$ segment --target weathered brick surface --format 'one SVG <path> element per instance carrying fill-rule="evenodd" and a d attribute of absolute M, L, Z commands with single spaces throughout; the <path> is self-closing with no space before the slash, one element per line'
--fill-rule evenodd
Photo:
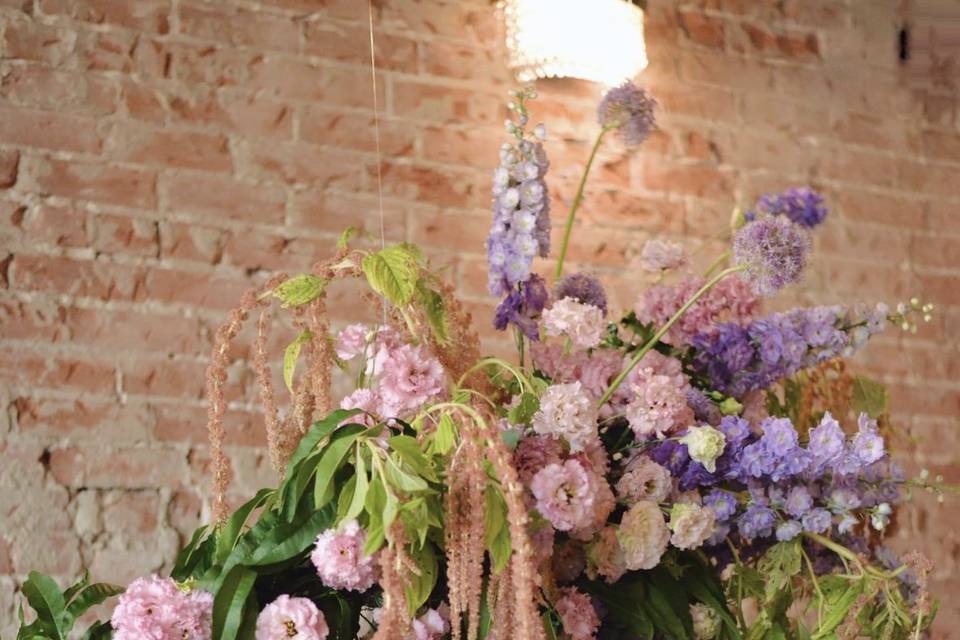
<path fill-rule="evenodd" d="M 328 250 L 346 224 L 380 233 L 366 1 L 338 0 L 2 0 L 0 12 L 0 635 L 8 635 L 14 619 L 15 582 L 33 567 L 68 578 L 87 565 L 99 579 L 121 581 L 168 566 L 182 537 L 207 514 L 203 379 L 212 333 L 244 286 L 277 270 L 294 272 Z M 896 32 L 915 4 L 888 0 L 650 0 L 646 26 L 650 66 L 641 78 L 662 103 L 660 128 L 637 155 L 610 144 L 600 153 L 570 260 L 607 276 L 616 306 L 629 307 L 636 292 L 635 258 L 646 239 L 657 233 L 710 245 L 736 203 L 745 206 L 763 191 L 809 182 L 829 195 L 834 210 L 817 243 L 818 255 L 805 284 L 789 295 L 792 304 L 920 297 L 938 304 L 937 319 L 915 336 L 885 335 L 857 363 L 890 383 L 900 425 L 915 439 L 907 460 L 960 483 L 956 418 L 960 413 L 960 223 L 960 128 L 956 82 L 943 62 L 925 82 L 923 62 L 912 61 L 908 79 L 897 61 Z M 510 355 L 510 345 L 487 327 L 494 302 L 484 292 L 483 238 L 486 233 L 489 175 L 501 139 L 507 89 L 512 86 L 494 12 L 488 0 L 377 0 L 375 5 L 385 233 L 388 239 L 422 242 L 431 257 L 448 266 L 492 353 Z M 534 117 L 547 120 L 556 216 L 570 203 L 595 129 L 593 108 L 601 87 L 582 82 L 543 82 Z M 936 589 L 945 597 L 938 637 L 957 637 L 960 555 L 957 510 L 923 499 L 903 517 L 898 536 L 935 557 Z M 270 480 L 252 377 L 242 362 L 230 370 L 228 429 L 235 466 L 234 501 Z M 331 290 L 331 312 L 337 323 L 365 316 L 369 308 L 347 286 Z"/>

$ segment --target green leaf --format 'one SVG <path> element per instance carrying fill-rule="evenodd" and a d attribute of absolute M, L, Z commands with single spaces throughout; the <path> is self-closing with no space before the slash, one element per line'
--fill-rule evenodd
<path fill-rule="evenodd" d="M 450 452 L 456 444 L 456 440 L 457 430 L 451 417 L 447 414 L 442 414 L 435 430 L 429 437 L 428 448 L 428 452 L 432 455 L 444 455 Z"/>
<path fill-rule="evenodd" d="M 289 477 L 294 467 L 314 451 L 318 443 L 335 430 L 345 420 L 362 412 L 357 409 L 346 410 L 340 409 L 333 412 L 321 421 L 314 423 L 301 440 L 290 460 L 287 467 L 287 477 Z"/>
<path fill-rule="evenodd" d="M 540 403 L 537 396 L 528 392 L 524 392 L 519 397 L 519 401 L 508 411 L 508 421 L 514 425 L 522 425 L 529 424 L 533 417 L 539 409 Z"/>
<path fill-rule="evenodd" d="M 654 637 L 655 630 L 652 622 L 644 608 L 638 605 L 647 598 L 647 590 L 639 574 L 631 574 L 623 578 L 614 585 L 609 585 L 603 582 L 589 582 L 583 586 L 586 592 L 599 598 L 608 610 L 610 619 L 617 625 L 623 628 L 629 635 L 613 635 L 609 637 L 630 637 L 630 635 L 650 640 Z"/>
<path fill-rule="evenodd" d="M 388 444 L 391 449 L 397 453 L 401 460 L 405 463 L 416 473 L 425 480 L 432 482 L 440 482 L 433 467 L 421 450 L 419 444 L 415 438 L 405 435 L 397 435 L 388 439 Z"/>
<path fill-rule="evenodd" d="M 54 580 L 48 576 L 34 571 L 29 574 L 29 579 L 22 585 L 22 591 L 29 604 L 37 614 L 37 621 L 52 640 L 66 640 L 66 635 L 69 630 L 65 622 L 66 604 L 62 593 Z"/>
<path fill-rule="evenodd" d="M 862 593 L 865 581 L 861 580 L 848 581 L 840 577 L 842 589 L 833 589 L 824 593 L 827 602 L 824 610 L 824 614 L 814 635 L 812 636 L 814 640 L 819 640 L 830 637 L 832 633 L 846 618 L 853 604 Z M 824 586 L 822 580 L 820 586 Z"/>
<path fill-rule="evenodd" d="M 89 571 L 85 570 L 83 575 L 80 580 L 63 592 L 64 601 L 68 603 L 84 588 L 89 584 Z"/>
<path fill-rule="evenodd" d="M 237 636 L 244 618 L 244 610 L 250 597 L 257 575 L 254 571 L 244 566 L 234 566 L 223 579 L 214 595 L 213 618 L 213 640 L 234 640 Z"/>
<path fill-rule="evenodd" d="M 791 579 L 800 572 L 802 559 L 800 543 L 799 538 L 790 541 L 780 542 L 770 548 L 757 564 L 757 569 L 764 578 L 765 584 L 765 597 L 768 602 L 773 601 L 776 595 L 790 584 Z"/>
<path fill-rule="evenodd" d="M 383 470 L 385 479 L 389 485 L 405 494 L 416 493 L 428 490 L 429 488 L 426 482 L 421 478 L 406 472 L 396 463 L 392 457 L 387 457 L 385 466 Z"/>
<path fill-rule="evenodd" d="M 360 451 L 358 449 L 354 466 L 356 483 L 350 504 L 340 521 L 347 521 L 357 518 L 363 510 L 369 485 L 365 463 Z"/>
<path fill-rule="evenodd" d="M 486 508 L 485 519 L 485 545 L 490 555 L 494 572 L 499 572 L 506 564 L 510 557 L 512 550 L 509 528 L 507 524 L 507 507 L 500 491 L 492 485 L 488 485 L 485 492 Z"/>
<path fill-rule="evenodd" d="M 212 565 L 216 547 L 216 536 L 212 535 L 214 531 L 214 527 L 208 525 L 199 528 L 195 531 L 188 545 L 181 550 L 178 555 L 170 576 L 177 581 L 183 581 L 201 574 Z"/>
<path fill-rule="evenodd" d="M 281 301 L 284 308 L 306 304 L 318 298 L 322 293 L 328 283 L 326 279 L 310 274 L 300 274 L 289 279 L 279 285 L 270 292 L 275 297 Z"/>
<path fill-rule="evenodd" d="M 409 552 L 420 571 L 420 576 L 410 573 L 409 580 L 405 587 L 406 598 L 410 615 L 414 617 L 417 611 L 426 601 L 432 592 L 437 580 L 438 572 L 438 561 L 432 545 L 427 543 L 418 552 L 410 548 Z"/>
<path fill-rule="evenodd" d="M 216 558 L 218 563 L 223 563 L 232 551 L 242 533 L 248 519 L 253 511 L 264 504 L 275 492 L 271 489 L 261 489 L 252 499 L 237 509 L 217 533 L 216 538 Z"/>
<path fill-rule="evenodd" d="M 343 463 L 347 454 L 357 439 L 367 429 L 363 425 L 349 424 L 340 428 L 332 434 L 329 443 L 319 458 L 316 470 L 314 501 L 314 507 L 319 510 L 332 498 L 333 480 L 334 475 Z"/>
<path fill-rule="evenodd" d="M 358 229 L 353 226 L 348 226 L 341 234 L 337 242 L 337 248 L 341 250 L 347 250 L 350 240 L 358 233 Z"/>
<path fill-rule="evenodd" d="M 424 279 L 420 278 L 417 282 L 416 287 L 417 300 L 422 308 L 433 333 L 437 341 L 442 344 L 447 342 L 449 337 L 449 329 L 445 306 L 442 296 L 430 287 Z"/>
<path fill-rule="evenodd" d="M 109 621 L 103 622 L 98 621 L 91 625 L 83 636 L 83 640 L 106 640 L 112 636 L 113 630 Z"/>
<path fill-rule="evenodd" d="M 385 540 L 385 532 L 383 518 L 386 504 L 387 496 L 382 477 L 375 471 L 372 475 L 365 502 L 365 510 L 368 515 L 367 534 L 367 540 L 364 550 L 364 555 L 370 555 L 380 548 Z"/>
<path fill-rule="evenodd" d="M 293 386 L 293 378 L 298 359 L 302 348 L 313 336 L 312 332 L 308 330 L 304 330 L 285 348 L 283 360 L 283 379 L 290 393 L 294 393 Z"/>
<path fill-rule="evenodd" d="M 867 413 L 870 418 L 876 419 L 887 412 L 888 402 L 888 391 L 883 384 L 863 376 L 858 375 L 854 377 L 852 406 L 855 412 Z"/>
<path fill-rule="evenodd" d="M 296 523 L 283 523 L 274 528 L 258 546 L 245 563 L 250 566 L 264 566 L 284 562 L 298 555 L 310 547 L 318 535 L 333 524 L 335 515 L 331 504 L 325 508 L 315 511 L 304 521 Z"/>
<path fill-rule="evenodd" d="M 419 253 L 416 248 L 406 244 L 400 244 L 384 248 L 379 252 L 365 256 L 362 262 L 362 268 L 372 289 L 378 293 L 384 295 L 394 304 L 400 306 L 408 304 L 411 300 L 416 289 L 418 270 Z"/>
<path fill-rule="evenodd" d="M 67 608 L 68 613 L 75 618 L 79 617 L 84 614 L 87 610 L 102 603 L 109 598 L 122 594 L 126 589 L 121 586 L 105 583 L 97 583 L 87 586 L 77 593 Z"/>
<path fill-rule="evenodd" d="M 357 481 L 356 475 L 352 475 L 342 486 L 337 502 L 337 513 L 335 521 L 337 523 L 342 522 L 345 518 L 346 512 L 353 500 Z"/>

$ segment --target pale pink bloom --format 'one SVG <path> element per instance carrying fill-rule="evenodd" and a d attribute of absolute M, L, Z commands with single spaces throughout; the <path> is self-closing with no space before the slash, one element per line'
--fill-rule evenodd
<path fill-rule="evenodd" d="M 402 345 L 391 350 L 383 365 L 382 375 L 378 390 L 381 400 L 381 416 L 402 417 L 419 409 L 425 404 L 441 395 L 445 389 L 446 377 L 442 365 L 422 346 Z"/>
<path fill-rule="evenodd" d="M 582 451 L 598 437 L 597 426 L 597 412 L 593 401 L 583 390 L 579 382 L 566 384 L 551 385 L 543 394 L 540 400 L 540 407 L 532 421 L 534 430 L 539 434 L 565 438 L 572 452 Z"/>
<path fill-rule="evenodd" d="M 604 477 L 591 469 L 594 498 L 592 508 L 589 513 L 589 519 L 585 518 L 586 522 L 568 533 L 572 538 L 582 541 L 588 541 L 606 525 L 608 518 L 616 507 L 616 499 L 608 483 Z"/>
<path fill-rule="evenodd" d="M 558 530 L 565 532 L 592 524 L 596 485 L 593 474 L 578 460 L 568 460 L 562 464 L 550 464 L 535 475 L 531 482 L 530 488 L 536 500 L 536 509 Z"/>
<path fill-rule="evenodd" d="M 601 476 L 605 474 L 609 471 L 609 455 L 599 436 L 585 444 L 584 451 L 579 453 L 574 457 L 579 457 L 582 461 L 588 464 L 592 471 Z"/>
<path fill-rule="evenodd" d="M 611 381 L 623 369 L 623 357 L 617 350 L 600 348 L 591 351 L 577 350 L 565 354 L 563 346 L 555 343 L 538 342 L 532 345 L 531 352 L 535 366 L 548 375 L 554 383 L 564 383 L 579 382 L 594 400 L 599 399 L 607 389 Z"/>
<path fill-rule="evenodd" d="M 624 554 L 626 567 L 631 570 L 648 570 L 656 567 L 667 548 L 670 540 L 670 531 L 657 503 L 646 501 L 635 503 L 624 515 L 617 535 Z"/>
<path fill-rule="evenodd" d="M 111 619 L 115 640 L 210 640 L 212 629 L 212 616 L 213 598 L 211 594 L 203 590 L 182 591 L 172 579 L 152 575 L 134 580 L 120 597 Z"/>
<path fill-rule="evenodd" d="M 377 415 L 379 411 L 380 400 L 375 392 L 369 389 L 364 388 L 360 388 L 343 398 L 340 403 L 340 409 L 361 409 L 364 413 L 348 418 L 344 423 L 358 423 L 368 425 L 375 424 L 375 420 L 366 414 Z"/>
<path fill-rule="evenodd" d="M 600 625 L 600 620 L 589 596 L 572 587 L 567 587 L 560 590 L 561 595 L 555 605 L 556 610 L 560 617 L 564 632 L 572 640 L 593 640 Z"/>
<path fill-rule="evenodd" d="M 335 347 L 337 355 L 340 359 L 348 361 L 360 355 L 364 354 L 373 338 L 373 331 L 366 324 L 350 324 L 339 332 L 336 340 Z"/>
<path fill-rule="evenodd" d="M 256 622 L 256 640 L 325 640 L 330 632 L 324 615 L 310 599 L 301 597 L 291 597 L 285 594 L 278 597 L 261 611 Z"/>
<path fill-rule="evenodd" d="M 680 549 L 694 549 L 699 547 L 714 533 L 716 520 L 714 510 L 709 507 L 704 507 L 695 503 L 679 503 L 673 505 L 669 525 L 673 532 L 671 539 L 671 544 Z"/>
<path fill-rule="evenodd" d="M 675 377 L 654 375 L 642 379 L 632 386 L 634 396 L 624 409 L 624 414 L 637 437 L 643 439 L 654 435 L 661 437 L 678 429 L 688 426 L 694 422 L 695 418 L 692 410 L 687 403 L 686 384 L 678 386 Z"/>
<path fill-rule="evenodd" d="M 377 581 L 378 565 L 375 555 L 365 556 L 363 550 L 367 537 L 366 532 L 361 528 L 356 520 L 350 520 L 341 524 L 340 529 L 327 529 L 318 536 L 311 558 L 324 585 L 334 589 L 344 589 L 362 592 L 370 588 Z"/>
<path fill-rule="evenodd" d="M 623 551 L 620 545 L 617 535 L 617 528 L 613 526 L 605 526 L 587 547 L 587 558 L 588 562 L 586 570 L 589 579 L 595 579 L 598 575 L 604 577 L 605 581 L 612 584 L 621 578 L 627 570 Z"/>
<path fill-rule="evenodd" d="M 593 348 L 599 344 L 606 326 L 602 310 L 592 305 L 581 303 L 569 296 L 552 304 L 548 309 L 544 310 L 542 315 L 547 335 L 552 336 L 566 336 L 578 347 L 585 349 Z"/>
<path fill-rule="evenodd" d="M 376 329 L 376 338 L 371 337 L 373 344 L 367 347 L 367 356 L 365 372 L 367 376 L 377 376 L 383 373 L 388 359 L 395 350 L 405 345 L 402 335 L 392 327 L 386 326 L 381 326 Z"/>
<path fill-rule="evenodd" d="M 641 252 L 640 261 L 642 267 L 647 271 L 656 272 L 677 269 L 687 264 L 687 257 L 684 247 L 680 244 L 653 239 L 646 242 Z"/>
<path fill-rule="evenodd" d="M 412 633 L 409 640 L 439 640 L 450 631 L 450 626 L 448 621 L 440 610 L 430 608 L 413 622 L 411 627 Z"/>
<path fill-rule="evenodd" d="M 528 436 L 520 439 L 513 453 L 513 464 L 517 471 L 519 478 L 523 484 L 528 485 L 535 474 L 548 465 L 562 462 L 563 448 L 559 440 L 548 436 L 535 435 L 537 436 Z"/>
<path fill-rule="evenodd" d="M 663 502 L 670 494 L 672 487 L 672 477 L 668 470 L 646 456 L 639 456 L 629 466 L 616 485 L 617 492 L 621 500 L 629 504 L 641 501 Z"/>

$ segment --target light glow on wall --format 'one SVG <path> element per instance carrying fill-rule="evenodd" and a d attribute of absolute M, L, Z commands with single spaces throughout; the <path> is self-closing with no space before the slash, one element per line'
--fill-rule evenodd
<path fill-rule="evenodd" d="M 498 3 L 505 17 L 507 44 L 510 56 L 510 64 L 521 81 L 525 82 L 544 77 L 572 77 L 614 85 L 633 77 L 647 66 L 643 29 L 643 11 L 629 0 L 502 0 Z"/>

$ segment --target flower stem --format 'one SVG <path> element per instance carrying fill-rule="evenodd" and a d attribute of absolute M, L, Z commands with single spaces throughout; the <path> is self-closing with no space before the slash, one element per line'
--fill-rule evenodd
<path fill-rule="evenodd" d="M 604 136 L 610 129 L 604 126 L 600 131 L 592 148 L 591 152 L 580 181 L 578 189 L 572 202 L 570 210 L 567 217 L 563 237 L 556 267 L 555 278 L 559 279 L 562 275 L 564 262 L 568 247 L 575 215 L 582 201 L 583 193 L 587 179 L 599 147 Z"/>
<path fill-rule="evenodd" d="M 718 257 L 708 268 L 704 273 L 704 277 L 708 277 L 722 265 L 725 261 L 729 259 L 732 254 L 730 250 L 727 250 Z"/>
<path fill-rule="evenodd" d="M 743 270 L 743 266 L 738 265 L 725 269 L 716 275 L 699 289 L 637 352 L 626 368 L 615 378 L 599 401 L 598 406 L 603 406 L 612 396 L 639 362 L 659 341 L 680 318 L 706 293 L 721 280 L 727 276 Z"/>

